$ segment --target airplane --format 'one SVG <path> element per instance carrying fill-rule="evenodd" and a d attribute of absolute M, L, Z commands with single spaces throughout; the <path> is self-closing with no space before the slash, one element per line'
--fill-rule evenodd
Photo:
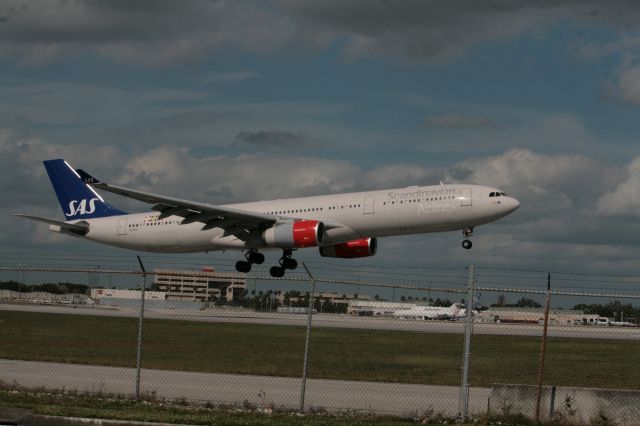
<path fill-rule="evenodd" d="M 471 237 L 475 227 L 497 220 L 515 211 L 520 203 L 497 188 L 467 184 L 443 184 L 431 186 L 411 186 L 403 188 L 221 205 L 216 205 L 150 193 L 109 184 L 99 180 L 80 169 L 75 170 L 64 159 L 52 159 L 43 162 L 65 216 L 64 221 L 22 214 L 16 216 L 47 223 L 51 231 L 123 248 L 148 252 L 181 253 L 236 249 L 242 251 L 245 259 L 236 262 L 236 271 L 248 273 L 254 264 L 260 265 L 265 261 L 264 250 L 282 250 L 282 258 L 269 270 L 272 277 L 281 277 L 298 266 L 293 254 L 295 250 L 317 246 L 322 257 L 359 258 L 376 255 L 378 237 L 459 230 L 463 232 L 463 249 L 472 248 Z M 110 205 L 95 190 L 113 193 L 154 205 L 151 212 L 129 214 Z"/>
<path fill-rule="evenodd" d="M 453 303 L 451 306 L 447 307 L 425 306 L 419 305 L 406 309 L 401 309 L 393 312 L 392 315 L 394 318 L 405 319 L 436 320 L 451 320 L 464 318 L 466 314 L 466 309 L 459 303 Z"/>

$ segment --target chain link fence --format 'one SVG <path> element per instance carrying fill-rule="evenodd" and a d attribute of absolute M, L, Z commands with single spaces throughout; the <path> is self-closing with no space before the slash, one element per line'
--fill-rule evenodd
<path fill-rule="evenodd" d="M 197 263 L 171 265 L 152 259 L 143 274 L 130 259 L 81 264 L 82 259 L 60 258 L 0 266 L 0 382 L 6 387 L 61 389 L 153 399 L 308 410 L 458 417 L 488 413 L 520 413 L 543 420 L 562 416 L 579 423 L 603 417 L 625 424 L 637 424 L 640 417 L 640 329 L 638 325 L 640 276 L 592 275 L 477 267 L 439 269 L 399 268 L 310 262 L 278 280 L 255 272 L 244 276 L 230 271 L 233 265 L 221 263 L 215 272 Z"/>

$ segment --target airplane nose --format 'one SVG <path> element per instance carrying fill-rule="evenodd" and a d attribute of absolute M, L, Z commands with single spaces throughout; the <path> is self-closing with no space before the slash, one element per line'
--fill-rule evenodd
<path fill-rule="evenodd" d="M 520 207 L 520 203 L 517 199 L 513 198 L 511 198 L 511 205 L 510 212 L 512 212 L 516 210 Z"/>

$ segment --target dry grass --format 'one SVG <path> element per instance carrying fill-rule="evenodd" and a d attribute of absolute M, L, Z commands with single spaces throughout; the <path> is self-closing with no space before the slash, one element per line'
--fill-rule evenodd
<path fill-rule="evenodd" d="M 257 325 L 160 320 L 147 320 L 145 324 L 143 366 L 147 368 L 208 372 L 299 377 L 302 371 L 304 327 L 292 326 Z M 463 340 L 462 335 L 323 328 L 317 328 L 312 331 L 310 376 L 317 378 L 450 385 L 459 385 Z M 0 311 L 0 358 L 132 367 L 135 363 L 137 319 L 126 318 L 67 315 Z M 638 389 L 640 382 L 640 340 L 618 340 L 553 338 L 548 343 L 545 383 L 566 386 L 576 386 Z M 471 371 L 472 386 L 489 386 L 493 383 L 536 383 L 540 338 L 531 337 L 475 335 L 473 339 Z"/>

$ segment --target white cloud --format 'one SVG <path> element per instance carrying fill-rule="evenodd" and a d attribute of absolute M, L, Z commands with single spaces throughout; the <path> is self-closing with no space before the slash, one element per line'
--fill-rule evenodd
<path fill-rule="evenodd" d="M 516 213 L 498 224 L 502 229 L 506 228 L 516 241 L 576 244 L 628 244 L 633 238 L 624 227 L 635 227 L 636 224 L 605 221 L 596 207 L 600 196 L 617 185 L 624 173 L 623 167 L 606 164 L 581 155 L 545 155 L 522 149 L 512 149 L 500 155 L 463 161 L 453 166 L 450 171 L 450 179 L 457 182 L 469 182 L 495 186 L 505 190 L 521 201 L 521 207 Z"/>
<path fill-rule="evenodd" d="M 429 185 L 438 184 L 439 180 L 443 178 L 443 171 L 437 168 L 432 168 L 409 164 L 402 165 L 400 164 L 392 164 L 378 167 L 365 173 L 360 180 L 361 182 L 359 186 L 364 189 L 374 189 L 416 185 Z"/>
<path fill-rule="evenodd" d="M 187 150 L 165 147 L 161 147 L 137 156 L 124 164 L 124 173 L 116 179 L 123 184 L 176 194 L 188 194 L 191 198 L 202 199 L 205 193 L 228 193 L 227 199 L 206 199 L 212 203 L 230 202 L 241 200 L 247 201 L 337 192 L 353 186 L 356 178 L 360 173 L 359 168 L 345 161 L 283 155 L 257 155 L 221 156 L 198 158 L 190 154 Z"/>
<path fill-rule="evenodd" d="M 553 191 L 570 195 L 573 199 L 588 200 L 599 194 L 613 182 L 619 174 L 612 169 L 580 154 L 574 155 L 545 155 L 536 153 L 527 149 L 510 149 L 503 154 L 479 159 L 465 160 L 459 163 L 452 168 L 451 178 L 457 181 L 464 180 L 509 188 L 533 188 L 537 191 Z"/>
<path fill-rule="evenodd" d="M 607 192 L 600 197 L 597 203 L 597 211 L 601 214 L 607 216 L 636 217 L 640 217 L 640 157 L 636 157 L 628 167 L 628 175 L 626 179 L 617 185 L 615 189 Z"/>
<path fill-rule="evenodd" d="M 640 64 L 628 57 L 617 70 L 614 82 L 608 82 L 605 87 L 605 94 L 608 98 L 636 106 L 640 106 Z"/>

